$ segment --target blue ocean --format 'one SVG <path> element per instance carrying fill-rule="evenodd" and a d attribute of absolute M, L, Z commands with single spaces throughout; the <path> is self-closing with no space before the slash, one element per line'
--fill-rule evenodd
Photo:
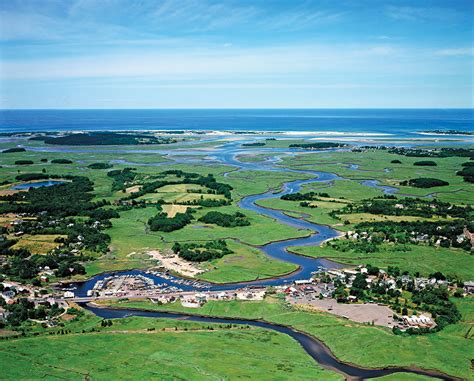
<path fill-rule="evenodd" d="M 356 133 L 379 134 L 389 134 L 401 138 L 413 138 L 414 133 L 429 130 L 447 130 L 474 131 L 474 109 L 191 109 L 161 109 L 137 110 L 0 110 L 0 132 L 58 131 L 84 130 L 176 130 L 251 131 L 262 131 L 331 133 L 352 134 Z"/>

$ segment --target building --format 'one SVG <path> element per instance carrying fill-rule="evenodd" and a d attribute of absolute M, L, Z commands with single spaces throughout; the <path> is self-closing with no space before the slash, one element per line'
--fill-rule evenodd
<path fill-rule="evenodd" d="M 423 328 L 430 328 L 434 326 L 434 322 L 433 321 L 430 317 L 423 315 L 417 316 L 413 315 L 411 316 L 403 316 L 402 318 L 405 324 L 410 327 Z"/>
<path fill-rule="evenodd" d="M 261 289 L 263 290 L 244 290 L 236 292 L 236 299 L 239 300 L 257 300 L 259 301 L 264 299 L 265 293 L 265 289 Z"/>
<path fill-rule="evenodd" d="M 468 282 L 464 282 L 464 291 L 468 294 L 474 294 L 474 281 L 466 281 Z"/>

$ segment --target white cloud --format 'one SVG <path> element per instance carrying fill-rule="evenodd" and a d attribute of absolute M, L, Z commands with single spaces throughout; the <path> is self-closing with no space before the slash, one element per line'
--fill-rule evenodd
<path fill-rule="evenodd" d="M 474 47 L 470 47 L 466 48 L 452 48 L 437 50 L 434 54 L 441 56 L 470 56 L 474 55 Z"/>
<path fill-rule="evenodd" d="M 166 0 L 159 2 L 152 0 L 128 1 L 122 0 L 78 0 L 65 2 L 45 2 L 44 7 L 40 7 L 34 2 L 0 11 L 0 40 L 62 40 L 66 41 L 83 39 L 85 44 L 88 40 L 132 39 L 151 38 L 158 35 L 163 37 L 183 35 L 194 33 L 207 33 L 219 31 L 231 31 L 235 27 L 257 31 L 282 30 L 295 30 L 340 21 L 344 15 L 343 12 L 311 7 L 306 4 L 298 6 L 290 3 L 284 9 L 274 8 L 261 3 L 237 2 L 224 2 L 205 0 Z"/>
<path fill-rule="evenodd" d="M 343 70 L 350 72 L 367 71 L 384 69 L 388 66 L 380 67 L 378 59 L 396 54 L 397 50 L 387 45 L 355 46 L 329 46 L 321 45 L 285 46 L 266 48 L 241 49 L 230 46 L 225 47 L 221 45 L 213 48 L 155 49 L 145 49 L 123 50 L 115 54 L 104 54 L 83 57 L 79 56 L 68 58 L 16 59 L 0 61 L 0 77 L 11 79 L 41 79 L 64 78 L 109 77 L 113 78 L 126 77 L 185 78 L 234 78 L 240 76 L 262 78 L 269 76 L 285 76 L 312 75 Z M 375 68 L 372 62 L 377 64 Z"/>
<path fill-rule="evenodd" d="M 0 11 L 0 40 L 30 40 L 53 39 L 59 38 L 58 30 L 62 30 L 61 22 L 53 18 L 37 14 L 28 14 L 16 12 L 4 11 Z"/>
<path fill-rule="evenodd" d="M 405 6 L 395 6 L 391 5 L 386 7 L 386 14 L 391 18 L 395 20 L 420 22 L 421 21 L 438 21 L 451 22 L 459 20 L 465 17 L 463 13 L 455 9 L 447 7 L 427 7 Z"/>

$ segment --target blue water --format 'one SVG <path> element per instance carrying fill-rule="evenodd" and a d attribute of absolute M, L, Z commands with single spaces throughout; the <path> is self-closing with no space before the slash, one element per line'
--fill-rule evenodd
<path fill-rule="evenodd" d="M 15 185 L 10 188 L 13 190 L 26 190 L 32 188 L 48 187 L 50 186 L 59 185 L 64 183 L 64 181 L 50 180 L 46 181 L 43 181 L 31 183 L 27 183 Z"/>
<path fill-rule="evenodd" d="M 190 110 L 183 109 L 179 110 L 0 110 L 0 132 L 39 131 L 98 130 L 188 130 L 271 131 L 324 132 L 341 132 L 345 134 L 360 133 L 385 133 L 400 137 L 414 137 L 413 133 L 417 131 L 440 129 L 453 129 L 463 131 L 474 131 L 474 109 L 250 109 L 212 109 Z"/>

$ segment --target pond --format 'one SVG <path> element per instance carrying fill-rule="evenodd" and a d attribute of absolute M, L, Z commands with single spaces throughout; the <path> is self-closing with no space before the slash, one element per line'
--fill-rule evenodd
<path fill-rule="evenodd" d="M 45 180 L 47 181 L 43 181 L 35 182 L 18 184 L 11 187 L 12 190 L 27 190 L 31 188 L 36 188 L 53 186 L 58 185 L 65 183 L 65 181 L 57 180 Z"/>

